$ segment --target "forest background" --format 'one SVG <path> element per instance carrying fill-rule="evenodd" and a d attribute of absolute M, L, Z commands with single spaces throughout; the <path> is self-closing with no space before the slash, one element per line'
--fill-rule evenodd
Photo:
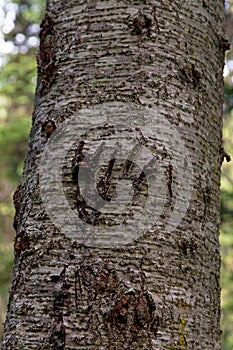
<path fill-rule="evenodd" d="M 12 225 L 14 213 L 12 197 L 22 172 L 27 143 L 30 130 L 36 79 L 36 53 L 38 49 L 40 24 L 44 12 L 45 0 L 0 0 L 0 337 L 2 333 L 8 298 L 8 291 L 11 279 L 11 272 L 13 261 L 14 230 Z M 233 344 L 233 209 L 233 161 L 223 164 L 222 170 L 221 193 L 221 233 L 220 237 L 222 262 L 221 278 L 222 294 L 222 318 L 221 322 L 222 334 L 222 350 L 233 350 Z M 226 53 L 226 62 L 224 70 L 225 86 L 224 121 L 223 135 L 224 139 L 224 150 L 233 157 L 233 0 L 225 1 L 226 23 L 226 35 L 232 47 Z"/>

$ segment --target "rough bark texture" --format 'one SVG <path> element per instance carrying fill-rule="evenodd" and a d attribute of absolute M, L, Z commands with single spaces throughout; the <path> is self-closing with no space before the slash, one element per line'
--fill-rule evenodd
<path fill-rule="evenodd" d="M 48 0 L 46 14 L 41 26 L 41 42 L 38 57 L 38 79 L 32 128 L 23 177 L 14 197 L 16 212 L 14 226 L 16 230 L 14 270 L 2 349 L 57 349 L 97 349 L 220 350 L 219 221 L 219 190 L 222 155 L 221 133 L 222 119 L 222 72 L 225 43 L 223 36 L 223 0 L 129 1 L 74 1 Z M 76 180 L 81 166 L 85 164 L 85 152 L 93 150 L 95 139 L 106 142 L 115 137 L 123 143 L 124 139 L 136 138 L 155 155 L 164 176 L 164 186 L 160 189 L 165 195 L 164 208 L 156 223 L 142 234 L 135 234 L 136 239 L 120 245 L 102 244 L 81 243 L 72 230 L 67 235 L 54 224 L 54 220 L 46 212 L 46 206 L 41 197 L 39 183 L 41 157 L 44 149 L 55 132 L 65 120 L 69 126 L 69 118 L 77 118 L 77 125 L 95 124 L 95 116 L 80 117 L 80 110 L 108 102 L 110 120 L 101 127 L 94 127 L 84 144 L 81 138 L 72 147 L 66 159 L 63 181 L 67 199 L 72 208 L 87 225 L 87 231 L 102 224 L 101 210 L 89 212 Z M 170 151 L 164 148 L 175 131 L 183 141 L 192 167 L 192 193 L 185 216 L 178 225 L 172 221 L 168 229 L 167 223 L 172 214 L 179 192 L 178 170 L 186 172 L 184 163 L 177 170 Z M 144 174 L 137 177 L 138 170 L 133 161 L 123 161 L 113 177 L 117 148 L 112 159 L 99 173 L 98 190 L 104 200 L 109 201 L 115 196 L 111 182 L 114 176 L 119 178 L 119 174 L 134 182 L 135 214 L 129 223 L 140 217 L 136 208 L 147 197 L 147 185 Z M 124 105 L 132 106 L 133 115 L 142 110 L 150 116 L 141 122 L 147 135 L 136 128 L 129 129 L 112 126 L 111 119 L 117 118 L 117 109 L 121 108 L 122 121 L 131 119 L 131 110 Z M 160 133 L 153 136 L 149 131 L 151 123 L 160 126 Z M 103 226 L 108 231 L 108 223 L 116 218 L 113 212 Z M 94 164 L 102 153 L 98 148 L 94 153 Z M 179 201 L 179 210 L 186 206 L 184 189 L 184 198 Z M 174 152 L 181 156 L 179 144 Z M 60 207 L 57 215 L 65 215 Z M 148 111 L 158 109 L 154 116 Z M 120 234 L 119 224 L 116 230 Z"/>

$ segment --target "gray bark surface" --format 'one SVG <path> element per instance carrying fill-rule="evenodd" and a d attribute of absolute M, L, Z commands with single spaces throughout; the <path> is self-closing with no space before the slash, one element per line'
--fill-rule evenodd
<path fill-rule="evenodd" d="M 219 221 L 219 201 L 220 169 L 222 161 L 222 112 L 223 92 L 222 69 L 226 44 L 223 35 L 223 1 L 182 1 L 68 1 L 48 0 L 46 14 L 41 26 L 41 42 L 38 57 L 38 78 L 32 127 L 23 176 L 14 196 L 16 212 L 14 225 L 16 232 L 13 276 L 2 350 L 35 349 L 91 349 L 220 350 Z M 88 163 L 97 173 L 97 188 L 103 199 L 109 204 L 107 213 L 93 201 L 96 210 L 88 208 L 81 193 L 78 176 Z M 51 166 L 64 158 L 64 148 L 69 147 L 64 162 L 62 178 L 63 195 L 58 190 L 48 161 L 43 169 L 42 161 L 45 148 L 51 152 Z M 113 183 L 117 182 L 118 195 L 124 204 L 129 182 L 135 182 L 132 204 L 118 216 L 113 200 L 115 193 Z M 137 162 L 140 158 L 145 165 L 148 154 L 141 149 L 148 150 L 152 156 L 150 165 L 156 163 L 157 178 L 150 177 L 144 168 L 147 179 L 138 180 L 140 173 Z M 74 141 L 79 125 L 84 134 L 68 146 L 58 142 L 64 124 L 70 139 Z M 113 144 L 112 161 L 107 162 L 97 171 L 104 145 Z M 144 207 L 149 200 L 157 205 L 146 224 Z M 118 158 L 117 142 L 129 152 L 130 160 Z M 51 209 L 50 199 L 57 190 L 56 207 Z M 85 194 L 92 185 L 92 179 L 83 188 Z M 70 207 L 69 211 L 64 210 L 65 197 Z M 89 152 L 93 158 L 84 157 Z M 80 225 L 76 223 L 79 214 Z"/>

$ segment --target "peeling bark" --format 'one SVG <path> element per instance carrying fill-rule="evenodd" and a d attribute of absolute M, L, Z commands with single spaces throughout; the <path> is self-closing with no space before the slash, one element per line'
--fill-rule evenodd
<path fill-rule="evenodd" d="M 48 0 L 46 13 L 41 25 L 41 42 L 38 57 L 38 78 L 32 127 L 22 180 L 14 196 L 16 212 L 14 226 L 16 230 L 14 269 L 2 348 L 7 350 L 24 349 L 91 349 L 220 350 L 219 221 L 219 199 L 220 169 L 223 157 L 221 132 L 223 92 L 222 69 L 226 45 L 223 34 L 224 11 L 222 1 L 114 1 L 74 1 Z M 62 172 L 62 200 L 57 202 L 56 217 L 50 215 L 49 200 L 58 190 L 50 168 L 41 175 L 41 161 L 44 150 L 56 145 L 55 154 L 51 153 L 51 168 L 55 158 L 59 162 L 66 146 L 58 143 L 63 124 L 67 129 L 71 139 L 75 139 L 65 157 Z M 149 196 L 156 202 L 153 224 L 141 226 Z M 132 201 L 119 215 L 114 204 L 120 195 L 124 204 L 128 183 L 132 184 Z M 80 223 L 75 229 L 63 205 L 64 197 L 70 208 L 70 212 Z M 93 202 L 88 190 L 92 189 L 92 181 L 96 181 L 95 193 L 99 194 L 99 201 Z M 125 226 L 136 238 L 124 242 Z M 109 162 L 102 156 L 112 142 Z M 99 237 L 96 232 L 102 232 L 104 244 L 94 244 Z M 65 231 L 57 226 L 58 219 L 64 222 Z M 114 239 L 123 237 L 122 243 L 116 246 Z M 182 216 L 180 222 L 176 221 L 175 211 Z M 121 157 L 124 146 L 128 152 L 125 158 Z M 75 140 L 77 128 L 84 130 Z M 79 184 L 83 175 L 86 187 Z M 102 200 L 109 211 L 103 211 Z M 191 194 L 188 182 L 193 182 Z M 47 192 L 48 203 L 43 199 Z M 40 176 L 44 179 L 42 190 Z M 187 174 L 190 165 L 193 172 Z M 179 174 L 185 174 L 185 182 Z M 151 196 L 150 188 L 156 190 Z"/>

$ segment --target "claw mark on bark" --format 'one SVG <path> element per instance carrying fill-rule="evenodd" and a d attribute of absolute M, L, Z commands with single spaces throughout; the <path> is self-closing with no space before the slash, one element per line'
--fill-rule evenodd
<path fill-rule="evenodd" d="M 173 194 L 172 188 L 173 178 L 173 167 L 171 163 L 170 162 L 166 169 L 167 184 L 168 192 L 168 196 L 170 204 L 172 204 Z"/>
<path fill-rule="evenodd" d="M 140 144 L 136 144 L 132 149 L 130 153 L 128 158 L 126 160 L 123 169 L 122 174 L 122 178 L 124 178 L 129 172 L 131 170 L 135 167 L 137 160 L 138 157 L 141 151 L 141 146 Z"/>
<path fill-rule="evenodd" d="M 117 155 L 118 155 L 121 149 L 121 144 L 117 142 L 114 150 L 110 160 L 109 160 L 107 168 L 104 174 L 101 178 L 99 182 L 97 184 L 97 188 L 99 193 L 103 199 L 107 201 L 111 201 L 111 197 L 112 197 L 110 193 L 112 183 L 113 173 L 113 169 L 116 162 Z"/>
<path fill-rule="evenodd" d="M 98 168 L 100 159 L 101 159 L 101 156 L 105 149 L 105 142 L 102 142 L 101 144 L 96 151 L 93 156 L 90 160 L 90 164 L 92 168 L 92 169 L 96 170 Z"/>
<path fill-rule="evenodd" d="M 85 143 L 82 139 L 78 144 L 75 153 L 75 155 L 72 161 L 72 175 L 74 183 L 78 184 L 78 179 L 79 167 L 81 164 L 81 163 L 85 156 L 83 153 L 83 150 Z"/>

